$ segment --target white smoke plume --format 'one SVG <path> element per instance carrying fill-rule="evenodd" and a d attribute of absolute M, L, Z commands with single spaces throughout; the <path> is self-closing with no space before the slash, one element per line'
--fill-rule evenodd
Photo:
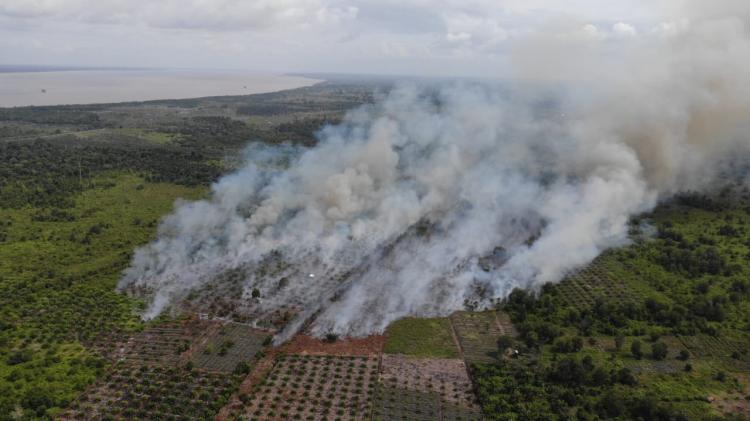
<path fill-rule="evenodd" d="M 158 240 L 138 250 L 119 287 L 146 292 L 149 302 L 145 317 L 152 317 L 237 268 L 244 291 L 240 307 L 258 318 L 280 308 L 294 308 L 297 314 L 280 339 L 309 323 L 311 332 L 359 335 L 380 331 L 391 321 L 407 315 L 444 315 L 468 305 L 484 307 L 517 287 L 534 287 L 559 280 L 569 271 L 589 262 L 605 249 L 626 243 L 628 219 L 675 193 L 710 187 L 726 158 L 748 159 L 750 108 L 750 47 L 747 6 L 712 10 L 706 18 L 660 26 L 649 33 L 618 41 L 616 55 L 612 45 L 590 45 L 584 34 L 547 34 L 519 43 L 514 60 L 523 76 L 564 82 L 551 101 L 544 101 L 525 84 L 510 90 L 483 83 L 460 83 L 437 87 L 400 86 L 375 103 L 350 112 L 341 124 L 321 130 L 317 147 L 306 150 L 254 146 L 244 168 L 217 181 L 208 200 L 180 204 L 161 224 Z M 257 270 L 275 261 L 275 270 Z M 252 289 L 258 289 L 261 299 L 250 298 Z"/>

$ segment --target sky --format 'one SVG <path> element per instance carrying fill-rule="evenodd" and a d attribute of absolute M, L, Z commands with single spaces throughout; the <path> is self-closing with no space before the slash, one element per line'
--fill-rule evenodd
<path fill-rule="evenodd" d="M 616 51 L 620 44 L 641 37 L 665 36 L 686 24 L 690 18 L 679 6 L 684 0 L 290 0 L 0 0 L 0 64 L 247 69 L 262 72 L 313 72 L 439 76 L 503 77 L 511 72 L 524 45 L 541 36 L 601 44 L 604 51 Z"/>

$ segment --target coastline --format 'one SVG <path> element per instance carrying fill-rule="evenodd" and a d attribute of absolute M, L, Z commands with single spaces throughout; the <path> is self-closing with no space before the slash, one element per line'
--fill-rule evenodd
<path fill-rule="evenodd" d="M 289 74 L 269 74 L 234 71 L 166 70 L 65 70 L 67 71 L 4 73 L 0 73 L 0 108 L 36 106 L 91 105 L 170 100 L 175 100 L 270 93 L 311 86 L 324 82 L 324 80 Z"/>

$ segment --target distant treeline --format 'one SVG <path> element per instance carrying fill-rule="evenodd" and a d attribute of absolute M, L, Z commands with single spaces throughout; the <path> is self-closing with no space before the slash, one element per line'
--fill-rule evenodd
<path fill-rule="evenodd" d="M 56 139 L 0 143 L 0 207 L 21 207 L 29 205 L 40 207 L 71 207 L 71 193 L 86 189 L 97 174 L 107 171 L 122 170 L 143 173 L 147 180 L 157 182 L 167 182 L 190 186 L 209 183 L 220 176 L 222 168 L 207 161 L 206 156 L 199 151 L 167 146 L 154 146 L 132 145 L 125 142 L 104 144 L 93 141 L 77 139 L 71 136 Z"/>

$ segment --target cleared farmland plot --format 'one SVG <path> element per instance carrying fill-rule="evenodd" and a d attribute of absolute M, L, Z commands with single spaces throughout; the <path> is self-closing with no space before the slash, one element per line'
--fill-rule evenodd
<path fill-rule="evenodd" d="M 382 384 L 377 391 L 374 412 L 372 417 L 374 421 L 394 421 L 398 420 L 429 421 L 438 420 L 440 407 L 438 394 L 391 387 Z"/>
<path fill-rule="evenodd" d="M 373 421 L 422 421 L 453 420 L 470 421 L 483 419 L 478 411 L 459 407 L 441 402 L 440 396 L 433 392 L 425 392 L 393 387 L 380 384 L 376 393 L 374 413 L 372 417 Z"/>
<path fill-rule="evenodd" d="M 101 380 L 91 387 L 71 405 L 71 409 L 61 416 L 62 419 L 75 420 L 133 420 L 199 420 L 210 419 L 227 400 L 241 380 L 241 376 L 228 375 L 223 373 L 214 373 L 198 370 L 187 370 L 183 368 L 166 368 L 158 366 L 146 366 L 134 367 L 120 362 Z"/>
<path fill-rule="evenodd" d="M 388 387 L 419 391 L 429 393 L 436 393 L 442 402 L 448 403 L 465 408 L 474 408 L 475 404 L 470 382 L 464 362 L 459 359 L 439 359 L 411 358 L 398 355 L 383 355 L 381 363 L 381 383 Z"/>
<path fill-rule="evenodd" d="M 117 337 L 113 336 L 114 355 L 117 362 L 111 367 L 105 377 L 90 387 L 75 400 L 61 418 L 75 420 L 139 419 L 144 420 L 200 420 L 212 418 L 236 389 L 244 376 L 224 372 L 218 373 L 186 365 L 192 344 L 202 341 L 204 336 L 218 336 L 216 323 L 199 321 L 192 319 L 167 323 L 144 330 L 115 343 Z"/>
<path fill-rule="evenodd" d="M 515 333 L 514 329 L 504 327 L 500 324 L 496 312 L 492 311 L 485 312 L 458 312 L 453 314 L 450 319 L 457 336 L 467 363 L 492 363 L 496 361 L 498 356 L 497 340 L 500 336 L 507 335 L 511 335 Z"/>
<path fill-rule="evenodd" d="M 420 318 L 405 318 L 392 323 L 385 332 L 387 338 L 384 349 L 385 353 L 408 355 L 418 357 L 451 358 L 456 358 L 459 354 L 452 334 L 450 322 L 447 318 L 424 319 Z"/>
<path fill-rule="evenodd" d="M 174 322 L 150 328 L 129 337 L 123 345 L 112 344 L 119 347 L 115 354 L 117 360 L 142 364 L 161 364 L 171 366 L 176 365 L 182 353 L 187 350 L 192 342 L 205 331 L 208 325 L 194 320 L 180 322 Z"/>
<path fill-rule="evenodd" d="M 374 357 L 311 356 L 287 355 L 278 358 L 274 367 L 267 377 L 245 399 L 242 419 L 251 420 L 370 420 L 372 395 L 376 386 L 378 370 L 378 359 Z"/>
<path fill-rule="evenodd" d="M 480 410 L 476 408 L 470 409 L 462 407 L 458 407 L 450 404 L 441 403 L 441 421 L 479 421 L 484 419 L 484 418 Z"/>
<path fill-rule="evenodd" d="M 236 323 L 228 323 L 222 327 L 213 335 L 194 353 L 192 360 L 198 368 L 215 371 L 232 372 L 240 362 L 250 362 L 262 349 L 268 335 L 249 326 Z"/>

